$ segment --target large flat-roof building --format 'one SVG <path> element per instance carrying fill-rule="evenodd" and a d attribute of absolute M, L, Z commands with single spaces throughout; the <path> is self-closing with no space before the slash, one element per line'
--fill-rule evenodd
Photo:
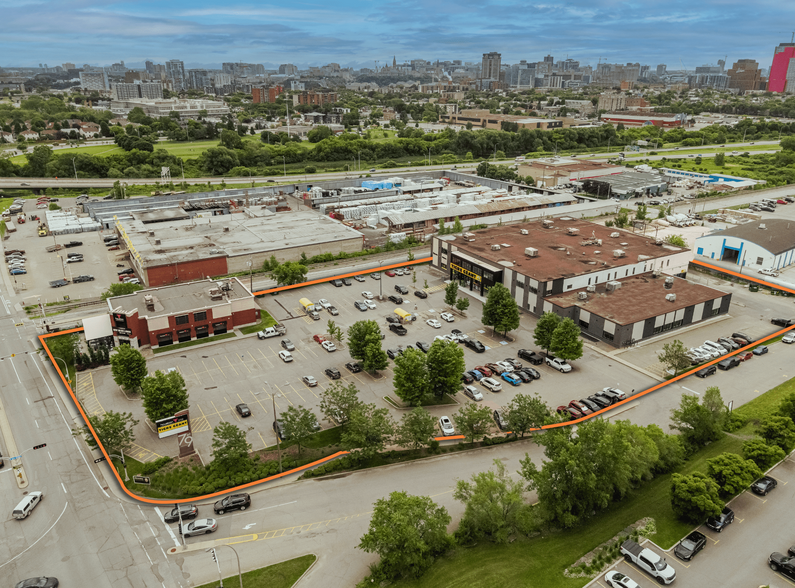
<path fill-rule="evenodd" d="M 491 228 L 457 236 L 434 236 L 431 243 L 432 265 L 480 296 L 484 296 L 494 284 L 500 283 L 508 288 L 521 310 L 537 315 L 550 311 L 573 318 L 591 336 L 617 346 L 712 316 L 727 312 L 731 296 L 710 288 L 692 287 L 684 279 L 691 256 L 691 251 L 626 231 L 620 231 L 587 221 L 562 216 L 522 224 Z M 628 279 L 627 288 L 621 295 L 612 297 L 593 311 L 605 320 L 592 324 L 580 316 L 567 296 L 573 292 L 577 302 L 593 299 L 597 293 L 615 293 Z M 642 285 L 648 281 L 659 284 L 661 303 L 646 304 L 655 295 Z M 679 299 L 678 290 L 688 293 L 681 297 L 680 303 L 688 302 L 683 308 L 672 302 Z M 676 292 L 665 286 L 667 277 L 671 277 Z"/>
<path fill-rule="evenodd" d="M 619 174 L 626 171 L 625 167 L 611 164 L 586 160 L 580 160 L 568 157 L 552 157 L 531 160 L 519 165 L 517 173 L 522 176 L 531 176 L 539 186 L 553 187 L 570 182 L 612 174 Z"/>
<path fill-rule="evenodd" d="M 735 264 L 741 268 L 748 267 L 757 270 L 763 268 L 780 269 L 795 263 L 795 222 L 785 219 L 766 218 L 759 221 L 749 222 L 705 235 L 696 239 L 696 255 L 707 260 L 714 259 Z"/>

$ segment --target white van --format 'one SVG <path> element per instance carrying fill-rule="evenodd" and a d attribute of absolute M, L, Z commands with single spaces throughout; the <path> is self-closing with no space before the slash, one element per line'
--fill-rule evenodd
<path fill-rule="evenodd" d="M 25 496 L 19 504 L 14 509 L 12 513 L 13 518 L 21 520 L 27 517 L 43 498 L 43 493 L 39 491 L 34 491 Z"/>

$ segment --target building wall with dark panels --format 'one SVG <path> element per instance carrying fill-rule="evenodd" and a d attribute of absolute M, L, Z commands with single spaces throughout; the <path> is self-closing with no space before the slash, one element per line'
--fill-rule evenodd
<path fill-rule="evenodd" d="M 226 275 L 229 271 L 226 257 L 218 257 L 201 260 L 196 260 L 165 265 L 146 267 L 146 283 L 148 287 L 157 287 L 182 282 L 194 281 L 209 277 Z"/>

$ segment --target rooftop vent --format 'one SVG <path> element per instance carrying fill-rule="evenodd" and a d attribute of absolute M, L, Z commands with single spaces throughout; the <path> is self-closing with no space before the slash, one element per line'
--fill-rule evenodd
<path fill-rule="evenodd" d="M 620 249 L 615 249 L 617 250 L 613 250 L 613 257 L 616 258 L 622 258 L 626 256 L 626 252 L 624 250 Z"/>
<path fill-rule="evenodd" d="M 578 228 L 573 227 L 569 227 L 568 229 L 567 227 L 567 234 L 572 235 L 578 235 L 580 231 Z"/>
<path fill-rule="evenodd" d="M 581 300 L 587 300 L 588 296 L 586 292 L 578 292 L 578 299 Z"/>
<path fill-rule="evenodd" d="M 611 239 L 612 238 L 616 238 L 620 237 L 620 233 L 618 232 L 614 232 L 610 234 Z"/>
<path fill-rule="evenodd" d="M 503 243 L 502 242 L 501 247 L 506 248 L 510 247 L 510 244 Z"/>
<path fill-rule="evenodd" d="M 498 244 L 492 244 L 491 246 L 491 250 L 493 251 L 497 251 L 500 250 L 500 245 Z"/>
<path fill-rule="evenodd" d="M 155 245 L 159 245 L 161 244 L 161 240 L 159 239 L 155 239 L 154 243 Z"/>
<path fill-rule="evenodd" d="M 676 298 L 676 294 L 674 293 L 670 293 L 665 296 L 665 299 L 670 302 L 675 302 Z"/>
<path fill-rule="evenodd" d="M 587 292 L 594 293 L 596 290 L 596 286 L 592 284 L 587 286 L 586 289 Z"/>
<path fill-rule="evenodd" d="M 155 233 L 154 234 L 154 230 L 150 230 L 149 229 L 148 234 L 150 237 L 154 237 Z"/>
<path fill-rule="evenodd" d="M 229 232 L 229 228 L 230 227 L 226 226 L 223 228 L 223 232 Z"/>
<path fill-rule="evenodd" d="M 618 290 L 621 286 L 621 282 L 615 281 L 610 281 L 606 283 L 606 292 L 610 292 Z"/>
<path fill-rule="evenodd" d="M 763 223 L 762 223 L 757 227 L 760 229 L 764 230 L 766 229 L 766 225 Z"/>
<path fill-rule="evenodd" d="M 554 221 L 550 219 L 547 219 L 542 221 L 542 226 L 545 228 L 553 228 L 554 225 Z"/>
<path fill-rule="evenodd" d="M 473 241 L 475 240 L 475 236 L 473 233 L 469 232 L 464 232 L 463 235 L 464 240 L 469 241 Z"/>
<path fill-rule="evenodd" d="M 664 284 L 664 288 L 667 289 L 672 289 L 672 288 L 674 284 L 674 278 L 669 276 L 665 278 Z"/>
<path fill-rule="evenodd" d="M 538 253 L 538 249 L 531 247 L 527 247 L 525 250 L 525 254 L 529 257 L 537 257 L 539 252 Z"/>
<path fill-rule="evenodd" d="M 144 300 L 147 310 L 152 311 L 154 311 L 154 297 L 151 295 L 144 295 Z"/>
<path fill-rule="evenodd" d="M 658 269 L 652 271 L 652 276 L 653 278 L 657 278 L 661 275 L 661 271 Z"/>
<path fill-rule="evenodd" d="M 222 292 L 220 288 L 215 287 L 210 289 L 208 293 L 212 301 L 213 300 L 219 300 L 223 298 L 223 296 Z"/>
<path fill-rule="evenodd" d="M 529 233 L 530 232 L 526 229 L 521 229 L 520 233 L 523 235 L 528 235 Z"/>

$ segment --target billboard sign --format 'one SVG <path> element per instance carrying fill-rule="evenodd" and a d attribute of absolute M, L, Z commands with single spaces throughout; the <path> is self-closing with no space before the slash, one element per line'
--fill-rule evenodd
<path fill-rule="evenodd" d="M 189 431 L 188 417 L 187 413 L 184 413 L 156 421 L 155 423 L 158 435 L 160 439 L 180 433 Z"/>

